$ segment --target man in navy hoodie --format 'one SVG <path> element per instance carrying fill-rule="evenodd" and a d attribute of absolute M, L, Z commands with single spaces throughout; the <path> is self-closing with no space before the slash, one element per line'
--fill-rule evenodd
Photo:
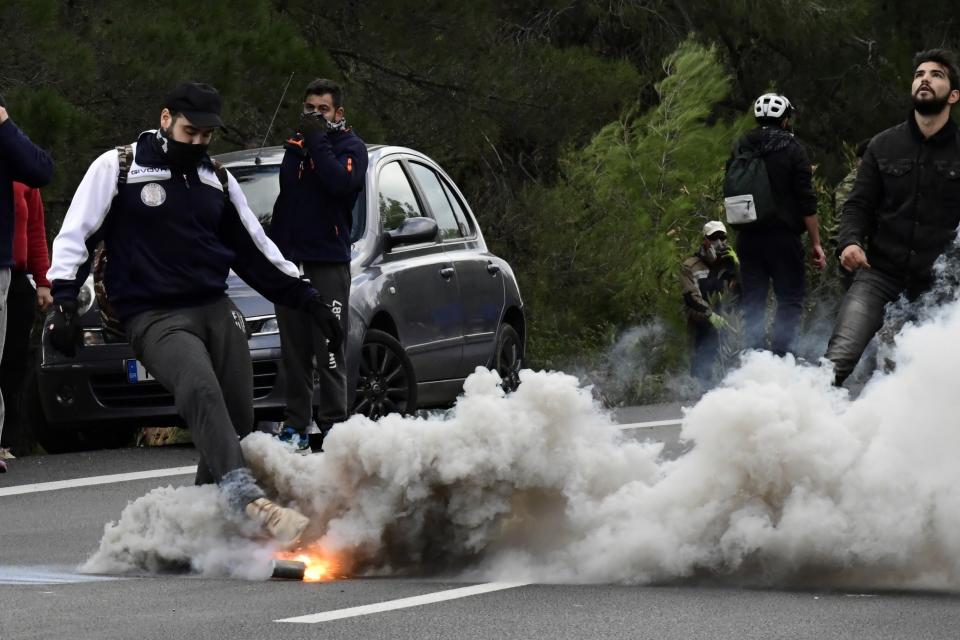
<path fill-rule="evenodd" d="M 316 79 L 306 87 L 298 130 L 286 143 L 280 174 L 280 193 L 274 207 L 270 235 L 286 258 L 298 265 L 300 272 L 331 305 L 345 335 L 349 305 L 352 214 L 358 195 L 363 189 L 368 162 L 366 145 L 345 123 L 341 86 L 331 80 Z M 277 308 L 277 316 L 281 340 L 287 399 L 285 428 L 282 437 L 294 439 L 303 450 L 312 439 L 314 449 L 318 449 L 327 430 L 335 423 L 345 420 L 348 414 L 345 356 L 344 344 L 329 344 L 304 313 L 293 309 Z M 314 359 L 316 363 L 320 389 L 320 403 L 316 423 L 312 415 Z"/>
<path fill-rule="evenodd" d="M 14 209 L 13 182 L 21 182 L 31 187 L 39 188 L 49 183 L 53 172 L 53 163 L 49 154 L 32 143 L 20 130 L 10 118 L 4 101 L 0 96 L 0 358 L 2 358 L 7 318 L 7 296 L 11 280 L 11 271 L 13 264 Z M 0 397 L 0 433 L 2 431 L 5 412 L 2 394 Z M 0 473 L 7 471 L 6 463 L 0 459 Z"/>
<path fill-rule="evenodd" d="M 144 368 L 173 394 L 177 410 L 187 424 L 200 455 L 196 484 L 217 483 L 225 492 L 232 507 L 260 523 L 277 540 L 288 544 L 297 540 L 309 521 L 298 511 L 275 504 L 263 495 L 244 460 L 239 440 L 252 431 L 254 421 L 252 368 L 245 331 L 234 320 L 225 290 L 230 268 L 274 303 L 301 308 L 333 342 L 339 340 L 339 326 L 327 303 L 299 275 L 264 233 L 234 177 L 210 160 L 206 150 L 214 131 L 222 125 L 220 96 L 212 86 L 185 82 L 164 100 L 159 129 L 142 133 L 135 144 L 105 152 L 93 162 L 79 186 L 54 244 L 50 271 L 55 308 L 47 322 L 51 346 L 71 357 L 80 339 L 77 294 L 89 271 L 91 250 L 102 239 L 107 257 L 103 279 L 108 301 Z"/>

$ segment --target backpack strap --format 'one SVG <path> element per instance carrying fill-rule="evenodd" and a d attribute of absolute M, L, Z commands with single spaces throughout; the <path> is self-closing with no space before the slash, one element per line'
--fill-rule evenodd
<path fill-rule="evenodd" d="M 128 175 L 133 162 L 133 150 L 132 145 L 122 145 L 115 147 L 119 157 L 119 169 L 117 181 L 118 188 L 126 183 Z"/>
<path fill-rule="evenodd" d="M 228 184 L 229 186 L 228 172 L 221 162 L 215 159 L 211 159 L 214 171 L 218 178 L 222 186 L 224 195 L 226 199 L 229 199 Z"/>
<path fill-rule="evenodd" d="M 105 244 L 101 239 L 94 251 L 91 273 L 94 279 L 94 292 L 98 304 L 104 340 L 108 342 L 121 342 L 125 340 L 124 329 L 108 299 L 104 278 L 108 257 Z M 117 181 L 118 190 L 126 183 L 134 158 L 132 145 L 120 145 L 115 148 L 118 154 L 119 166 Z"/>

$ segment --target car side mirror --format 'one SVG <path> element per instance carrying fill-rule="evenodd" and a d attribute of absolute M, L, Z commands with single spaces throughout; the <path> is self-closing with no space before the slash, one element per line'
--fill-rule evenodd
<path fill-rule="evenodd" d="M 397 229 L 383 232 L 383 242 L 385 250 L 389 250 L 397 246 L 408 244 L 413 244 L 434 241 L 438 234 L 438 226 L 435 220 L 425 217 L 414 217 L 403 220 Z"/>

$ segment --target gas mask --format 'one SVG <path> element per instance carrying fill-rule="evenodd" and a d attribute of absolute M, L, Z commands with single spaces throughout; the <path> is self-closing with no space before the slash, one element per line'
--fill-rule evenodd
<path fill-rule="evenodd" d="M 704 258 L 707 263 L 711 265 L 715 263 L 721 255 L 722 256 L 727 251 L 728 245 L 726 239 L 718 239 L 710 240 L 704 252 Z"/>

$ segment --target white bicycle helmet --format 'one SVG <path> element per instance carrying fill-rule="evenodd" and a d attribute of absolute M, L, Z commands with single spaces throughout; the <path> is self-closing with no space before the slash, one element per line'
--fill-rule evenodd
<path fill-rule="evenodd" d="M 770 118 L 778 120 L 791 115 L 793 109 L 789 100 L 784 96 L 774 93 L 767 93 L 757 98 L 754 107 L 754 114 L 756 119 L 766 118 Z"/>

